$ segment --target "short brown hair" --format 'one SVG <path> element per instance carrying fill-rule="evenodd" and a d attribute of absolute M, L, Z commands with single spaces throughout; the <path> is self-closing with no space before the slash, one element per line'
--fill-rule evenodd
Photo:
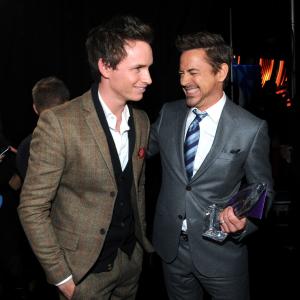
<path fill-rule="evenodd" d="M 182 52 L 194 49 L 202 49 L 205 51 L 208 58 L 208 62 L 212 67 L 214 72 L 217 73 L 220 69 L 223 63 L 227 64 L 229 68 L 229 71 L 226 78 L 224 82 L 224 87 L 228 83 L 230 76 L 230 70 L 232 59 L 232 50 L 230 46 L 226 44 L 223 38 L 220 34 L 212 33 L 204 31 L 178 36 L 176 40 L 176 47 L 181 54 Z"/>
<path fill-rule="evenodd" d="M 70 97 L 70 93 L 64 82 L 58 78 L 53 76 L 43 78 L 37 82 L 34 86 L 32 90 L 32 94 L 33 102 L 38 112 L 39 113 L 44 110 L 66 102 Z"/>

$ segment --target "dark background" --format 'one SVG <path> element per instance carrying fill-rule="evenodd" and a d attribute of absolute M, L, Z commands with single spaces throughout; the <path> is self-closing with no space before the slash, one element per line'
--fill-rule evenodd
<path fill-rule="evenodd" d="M 163 102 L 174 100 L 182 96 L 177 77 L 178 59 L 174 45 L 174 41 L 177 34 L 205 29 L 222 34 L 228 43 L 232 42 L 234 53 L 242 57 L 244 63 L 252 62 L 261 56 L 283 59 L 291 66 L 291 40 L 290 1 L 285 0 L 275 1 L 184 1 L 179 5 L 171 1 L 159 2 L 141 1 L 137 2 L 127 1 L 122 2 L 94 0 L 0 0 L 1 58 L 0 63 L 1 103 L 0 110 L 5 133 L 15 147 L 36 125 L 36 117 L 32 110 L 31 90 L 36 81 L 46 76 L 55 75 L 65 81 L 71 92 L 72 98 L 80 95 L 90 87 L 91 81 L 84 44 L 89 30 L 111 15 L 122 12 L 136 15 L 153 26 L 155 31 L 154 52 L 154 64 L 151 71 L 153 83 L 140 104 L 148 113 L 151 120 L 155 118 Z M 230 39 L 230 7 L 232 18 L 232 39 Z"/>
<path fill-rule="evenodd" d="M 153 44 L 154 62 L 151 72 L 153 83 L 148 89 L 143 100 L 139 104 L 148 114 L 151 121 L 155 119 L 163 103 L 183 96 L 178 81 L 178 56 L 174 46 L 175 37 L 179 34 L 192 31 L 205 30 L 221 33 L 226 41 L 232 44 L 235 54 L 241 56 L 243 63 L 256 63 L 259 57 L 283 59 L 287 62 L 287 71 L 290 78 L 292 62 L 290 4 L 289 0 L 265 1 L 219 1 L 215 0 L 199 1 L 183 1 L 179 4 L 169 1 L 160 2 L 142 1 L 137 2 L 127 1 L 120 2 L 95 0 L 0 0 L 0 56 L 0 84 L 1 88 L 0 111 L 5 135 L 15 147 L 35 127 L 37 118 L 32 109 L 31 89 L 36 82 L 43 77 L 54 75 L 62 79 L 70 89 L 72 97 L 76 97 L 88 90 L 91 84 L 91 80 L 84 46 L 86 37 L 90 29 L 116 13 L 127 13 L 134 14 L 152 25 L 155 31 L 155 39 Z M 299 182 L 294 175 L 298 173 L 294 164 L 292 172 L 285 162 L 279 162 L 285 165 L 278 168 L 285 183 L 278 188 L 277 202 L 269 219 L 258 234 L 249 240 L 250 256 L 250 268 L 253 299 L 292 299 L 297 286 L 295 278 L 290 274 L 296 271 L 296 261 L 300 257 L 295 255 L 295 245 L 298 237 L 296 217 L 291 222 L 289 204 L 294 192 L 288 185 L 289 178 L 293 177 L 294 187 Z M 164 300 L 166 296 L 158 258 L 152 257 L 145 260 L 138 299 L 153 299 L 160 295 Z M 156 198 L 160 184 L 159 161 L 154 159 L 147 166 L 147 201 L 149 232 L 150 236 Z M 45 286 L 41 291 L 42 296 L 49 289 L 49 299 L 54 299 L 50 292 L 53 288 Z M 299 83 L 299 62 L 296 60 L 296 78 Z M 299 3 L 295 1 L 295 17 L 299 16 Z M 300 45 L 295 32 L 296 48 Z M 35 299 L 45 299 L 38 294 Z M 298 103 L 299 99 L 295 96 L 294 103 Z M 232 24 L 232 39 L 229 31 Z M 232 18 L 230 23 L 230 10 Z M 296 134 L 295 129 L 290 130 Z"/>

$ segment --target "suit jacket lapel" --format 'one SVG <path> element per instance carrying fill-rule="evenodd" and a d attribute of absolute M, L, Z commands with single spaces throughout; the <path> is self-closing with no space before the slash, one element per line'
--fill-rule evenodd
<path fill-rule="evenodd" d="M 174 133 L 179 132 L 176 136 L 176 141 L 175 146 L 176 144 L 177 157 L 179 157 L 180 163 L 180 169 L 183 170 L 182 175 L 183 173 L 185 177 L 187 180 L 187 176 L 185 168 L 184 155 L 184 149 L 185 131 L 186 121 L 188 116 L 189 110 L 189 109 L 186 105 L 186 108 L 180 111 L 178 111 L 176 118 L 176 122 L 171 122 L 172 130 Z M 174 127 L 173 123 L 174 124 L 176 125 Z"/>
<path fill-rule="evenodd" d="M 115 178 L 114 171 L 111 159 L 111 156 L 105 133 L 102 126 L 101 125 L 96 111 L 92 99 L 92 95 L 90 90 L 89 92 L 84 95 L 84 100 L 82 103 L 82 105 L 86 122 L 98 146 L 100 154 L 101 154 L 112 177 L 115 183 L 116 183 Z"/>
<path fill-rule="evenodd" d="M 132 117 L 132 121 L 135 137 L 134 143 L 131 145 L 133 150 L 132 155 L 132 166 L 133 170 L 134 184 L 137 192 L 138 188 L 138 184 L 139 178 L 138 174 L 139 174 L 138 170 L 142 169 L 139 165 L 142 161 L 138 156 L 140 148 L 141 145 L 145 147 L 148 145 L 142 145 L 141 135 L 143 134 L 142 130 L 142 126 L 145 126 L 143 120 L 141 120 L 139 114 L 136 113 L 134 109 L 130 109 L 130 113 Z M 145 130 L 144 133 L 146 132 Z"/>
<path fill-rule="evenodd" d="M 214 140 L 212 147 L 199 169 L 195 175 L 191 180 L 192 181 L 197 180 L 198 177 L 201 176 L 214 161 L 222 150 L 227 142 L 233 131 L 233 128 L 237 125 L 234 118 L 234 114 L 232 110 L 232 105 L 231 100 L 227 98 L 225 105 L 221 114 L 219 122 Z"/>
<path fill-rule="evenodd" d="M 132 105 L 128 105 L 129 110 L 130 114 L 130 117 L 128 121 L 128 126 L 129 124 L 130 129 L 128 133 L 129 145 L 129 157 L 128 155 L 129 161 L 132 156 L 133 156 L 134 148 L 135 150 L 136 140 L 136 132 L 134 120 L 133 110 L 131 106 Z"/>

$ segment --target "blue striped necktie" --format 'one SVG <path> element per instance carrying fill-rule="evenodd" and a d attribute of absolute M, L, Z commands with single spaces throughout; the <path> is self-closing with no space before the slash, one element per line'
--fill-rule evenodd
<path fill-rule="evenodd" d="M 187 176 L 189 180 L 191 179 L 193 175 L 194 161 L 198 145 L 200 134 L 199 122 L 205 117 L 208 115 L 206 112 L 199 112 L 196 108 L 192 110 L 195 115 L 196 115 L 194 119 L 190 125 L 186 134 L 186 136 L 184 144 L 184 155 L 185 165 Z"/>

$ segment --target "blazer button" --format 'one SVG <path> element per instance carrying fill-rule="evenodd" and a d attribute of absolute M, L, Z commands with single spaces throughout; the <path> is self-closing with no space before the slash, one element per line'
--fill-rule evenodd
<path fill-rule="evenodd" d="M 183 218 L 183 216 L 182 215 L 178 215 L 178 217 L 181 221 Z"/>
<path fill-rule="evenodd" d="M 193 190 L 192 189 L 192 187 L 188 185 L 187 187 L 186 185 L 186 190 L 189 191 Z"/>
<path fill-rule="evenodd" d="M 103 228 L 100 229 L 100 234 L 103 235 L 106 233 L 106 230 Z"/>
<path fill-rule="evenodd" d="M 113 191 L 111 191 L 110 194 L 111 197 L 115 197 L 115 192 Z"/>

